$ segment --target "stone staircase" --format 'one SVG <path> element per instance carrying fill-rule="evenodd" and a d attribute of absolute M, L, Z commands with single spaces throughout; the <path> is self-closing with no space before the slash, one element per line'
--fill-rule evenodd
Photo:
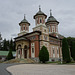
<path fill-rule="evenodd" d="M 33 64 L 38 63 L 31 59 L 12 59 L 8 61 L 3 62 L 6 63 L 22 63 L 29 64 Z"/>

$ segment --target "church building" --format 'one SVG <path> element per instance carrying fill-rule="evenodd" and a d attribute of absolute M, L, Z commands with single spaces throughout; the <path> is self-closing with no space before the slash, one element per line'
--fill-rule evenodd
<path fill-rule="evenodd" d="M 20 29 L 20 34 L 19 32 L 18 37 L 15 38 L 16 48 L 16 58 L 20 58 L 24 59 L 25 58 L 29 58 L 33 59 L 37 61 L 39 60 L 38 55 L 39 57 L 39 51 L 41 50 L 42 46 L 43 46 L 47 47 L 49 54 L 49 59 L 50 57 L 49 61 L 57 61 L 61 59 L 62 55 L 62 48 L 61 50 L 62 46 L 61 48 L 62 42 L 61 43 L 63 36 L 58 33 L 58 26 L 59 22 L 56 20 L 52 14 L 51 9 L 50 11 L 50 15 L 47 20 L 48 21 L 45 21 L 47 17 L 47 15 L 41 11 L 41 9 L 39 6 L 39 10 L 33 17 L 35 21 L 35 27 L 33 28 L 33 32 L 29 32 L 29 28 L 30 24 L 26 19 L 24 14 L 24 19 L 19 23 Z"/>

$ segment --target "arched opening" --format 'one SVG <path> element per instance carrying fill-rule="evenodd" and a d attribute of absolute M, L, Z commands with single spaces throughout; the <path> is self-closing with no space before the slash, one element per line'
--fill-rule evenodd
<path fill-rule="evenodd" d="M 24 48 L 24 58 L 27 58 L 27 45 L 25 45 Z"/>

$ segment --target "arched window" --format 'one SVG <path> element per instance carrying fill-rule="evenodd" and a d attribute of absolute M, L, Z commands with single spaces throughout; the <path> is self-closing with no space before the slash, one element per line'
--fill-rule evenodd
<path fill-rule="evenodd" d="M 32 53 L 34 53 L 34 48 L 32 48 Z"/>
<path fill-rule="evenodd" d="M 26 30 L 28 30 L 28 27 L 26 27 Z"/>
<path fill-rule="evenodd" d="M 17 49 L 21 49 L 21 45 L 19 44 L 17 47 Z"/>
<path fill-rule="evenodd" d="M 54 48 L 53 50 L 53 54 L 55 54 Z"/>
<path fill-rule="evenodd" d="M 40 23 L 42 23 L 42 20 L 40 18 Z"/>
<path fill-rule="evenodd" d="M 59 50 L 57 48 L 57 54 L 59 54 Z"/>
<path fill-rule="evenodd" d="M 24 49 L 27 50 L 27 45 L 26 46 L 25 44 Z"/>
<path fill-rule="evenodd" d="M 25 31 L 25 26 L 24 29 Z"/>

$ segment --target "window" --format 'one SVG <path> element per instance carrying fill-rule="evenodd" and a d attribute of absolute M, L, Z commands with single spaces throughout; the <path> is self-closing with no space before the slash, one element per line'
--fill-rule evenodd
<path fill-rule="evenodd" d="M 46 29 L 43 31 L 46 32 Z"/>
<path fill-rule="evenodd" d="M 26 27 L 26 30 L 28 30 L 28 27 Z"/>
<path fill-rule="evenodd" d="M 47 36 L 44 36 L 44 39 L 47 40 Z"/>
<path fill-rule="evenodd" d="M 57 48 L 57 54 L 59 54 L 59 50 Z"/>
<path fill-rule="evenodd" d="M 40 23 L 42 23 L 42 20 L 40 18 Z"/>
<path fill-rule="evenodd" d="M 25 26 L 24 29 L 25 31 Z"/>
<path fill-rule="evenodd" d="M 53 50 L 53 54 L 55 54 L 54 48 Z"/>
<path fill-rule="evenodd" d="M 49 27 L 49 33 L 50 31 L 50 25 Z"/>
<path fill-rule="evenodd" d="M 52 32 L 55 32 L 55 28 L 56 27 L 52 26 Z"/>
<path fill-rule="evenodd" d="M 32 53 L 34 53 L 34 48 L 32 48 Z"/>

